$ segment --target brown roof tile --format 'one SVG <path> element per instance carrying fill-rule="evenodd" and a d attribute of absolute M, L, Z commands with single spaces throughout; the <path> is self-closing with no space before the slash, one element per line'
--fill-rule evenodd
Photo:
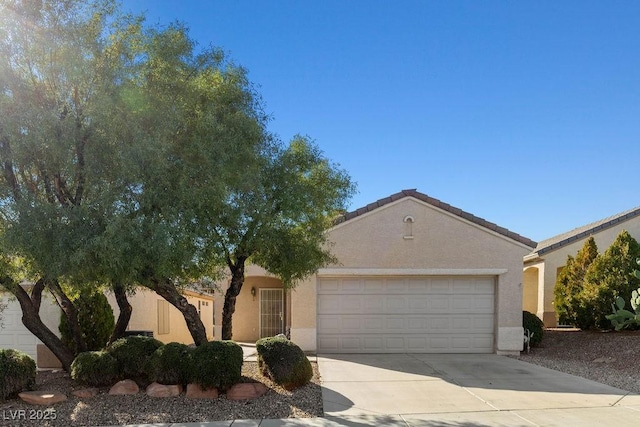
<path fill-rule="evenodd" d="M 589 224 L 579 227 L 568 232 L 557 235 L 539 242 L 533 253 L 540 255 L 560 248 L 574 242 L 588 237 L 593 234 L 612 227 L 636 217 L 640 215 L 640 207 L 634 208 Z"/>
<path fill-rule="evenodd" d="M 536 247 L 536 242 L 486 220 L 475 216 L 467 212 L 424 194 L 419 192 L 415 189 L 408 189 L 379 200 L 366 206 L 345 214 L 341 216 L 336 220 L 336 224 L 348 221 L 356 217 L 372 211 L 387 204 L 401 199 L 407 197 L 412 197 L 417 199 L 455 215 L 516 241 L 532 248 Z"/>

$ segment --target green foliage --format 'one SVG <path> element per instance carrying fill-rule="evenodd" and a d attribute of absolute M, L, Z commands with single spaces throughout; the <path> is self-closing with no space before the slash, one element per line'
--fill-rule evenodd
<path fill-rule="evenodd" d="M 117 361 L 119 373 L 121 378 L 130 379 L 144 383 L 148 379 L 146 367 L 149 360 L 156 350 L 162 346 L 162 342 L 150 337 L 142 336 L 132 336 L 121 338 L 115 341 L 104 350 Z"/>
<path fill-rule="evenodd" d="M 640 257 L 640 244 L 627 232 L 622 230 L 607 250 L 601 255 L 597 255 L 597 249 L 592 238 L 587 241 L 575 258 L 569 257 L 566 265 L 558 276 L 555 289 L 555 304 L 561 323 L 567 323 L 582 329 L 610 329 L 611 324 L 607 316 L 611 314 L 611 302 L 619 296 L 625 301 L 630 299 L 632 291 L 640 287 L 640 279 L 633 274 L 636 263 L 636 259 Z"/>
<path fill-rule="evenodd" d="M 611 312 L 611 302 L 619 296 L 625 301 L 629 300 L 633 291 L 640 287 L 640 280 L 634 274 L 634 270 L 637 266 L 636 261 L 640 256 L 640 245 L 628 232 L 622 231 L 608 249 L 590 265 L 585 275 L 583 289 L 579 297 L 580 303 L 590 314 L 586 322 L 581 322 L 577 326 L 583 329 L 595 328 L 602 329 L 610 328 L 611 324 L 607 317 Z"/>
<path fill-rule="evenodd" d="M 156 350 L 151 356 L 147 364 L 147 370 L 149 381 L 164 384 L 187 384 L 189 381 L 189 367 L 191 363 L 191 354 L 192 350 L 186 345 L 179 343 L 173 342 L 164 345 Z"/>
<path fill-rule="evenodd" d="M 256 342 L 256 349 L 258 353 L 258 360 L 261 371 L 264 375 L 270 378 L 276 383 L 289 390 L 305 385 L 309 382 L 313 375 L 312 367 L 308 359 L 300 347 L 295 344 L 284 337 L 270 337 L 261 339 Z"/>
<path fill-rule="evenodd" d="M 624 329 L 637 329 L 640 325 L 640 288 L 633 291 L 631 298 L 631 304 L 633 312 L 625 309 L 625 302 L 623 298 L 618 296 L 615 301 L 615 304 L 612 303 L 613 313 L 605 317 L 610 321 L 616 331 Z"/>
<path fill-rule="evenodd" d="M 71 366 L 71 378 L 79 382 L 92 386 L 104 386 L 111 385 L 117 381 L 120 377 L 120 371 L 118 363 L 115 358 L 105 351 L 88 351 L 79 353 L 74 360 Z"/>
<path fill-rule="evenodd" d="M 530 342 L 531 346 L 534 346 L 538 344 L 542 341 L 544 332 L 544 325 L 541 319 L 540 319 L 534 314 L 527 311 L 523 311 L 523 327 L 525 330 L 529 330 L 532 334 Z"/>
<path fill-rule="evenodd" d="M 10 397 L 12 397 L 25 390 L 32 390 L 35 385 L 36 375 L 36 366 L 35 361 L 28 355 L 15 349 L 0 349 L 0 400 L 4 400 Z"/>
<path fill-rule="evenodd" d="M 78 311 L 78 321 L 87 350 L 92 351 L 103 349 L 106 345 L 109 339 L 115 325 L 115 321 L 112 309 L 105 295 L 99 290 L 95 290 L 86 288 L 82 288 L 77 296 L 71 299 Z M 64 312 L 61 312 L 59 329 L 63 343 L 70 348 L 75 348 L 75 344 L 70 330 L 68 324 L 68 319 Z"/>
<path fill-rule="evenodd" d="M 576 257 L 568 256 L 566 264 L 558 275 L 554 291 L 554 306 L 559 318 L 560 324 L 568 324 L 575 325 L 588 323 L 591 315 L 582 303 L 580 296 L 584 286 L 584 277 L 589 267 L 598 256 L 598 250 L 594 238 L 590 237 L 578 252 Z"/>
<path fill-rule="evenodd" d="M 243 361 L 243 355 L 242 348 L 234 342 L 230 341 L 211 341 L 194 348 L 191 354 L 190 373 L 190 382 L 196 383 L 205 389 L 214 387 L 224 391 L 240 381 Z"/>

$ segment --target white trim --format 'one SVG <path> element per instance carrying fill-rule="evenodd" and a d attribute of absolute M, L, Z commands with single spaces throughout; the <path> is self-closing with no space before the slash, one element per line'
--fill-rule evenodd
<path fill-rule="evenodd" d="M 317 276 L 321 277 L 334 276 L 436 276 L 495 276 L 507 273 L 508 269 L 493 268 L 485 269 L 478 268 L 476 269 L 413 269 L 391 268 L 323 268 L 318 270 Z"/>

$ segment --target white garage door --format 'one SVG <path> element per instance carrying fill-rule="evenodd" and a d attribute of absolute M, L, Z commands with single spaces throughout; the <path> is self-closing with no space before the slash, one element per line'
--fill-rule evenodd
<path fill-rule="evenodd" d="M 26 353 L 36 360 L 36 345 L 41 342 L 22 324 L 22 312 L 19 303 L 14 300 L 9 300 L 6 294 L 1 294 L 0 299 L 7 306 L 0 315 L 2 327 L 0 330 L 0 348 L 9 349 L 15 349 Z"/>
<path fill-rule="evenodd" d="M 494 353 L 495 278 L 458 276 L 451 277 L 431 276 L 427 277 L 359 277 L 321 278 L 318 285 L 318 347 L 320 352 L 331 353 Z"/>

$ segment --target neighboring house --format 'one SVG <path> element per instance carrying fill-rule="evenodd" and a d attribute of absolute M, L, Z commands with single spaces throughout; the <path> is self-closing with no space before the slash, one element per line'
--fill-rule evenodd
<path fill-rule="evenodd" d="M 284 291 L 281 282 L 256 266 L 250 266 L 246 272 L 246 281 L 238 297 L 233 322 L 233 338 L 237 341 L 249 341 L 283 332 L 290 332 L 291 339 L 307 351 L 330 353 L 484 353 L 517 354 L 523 347 L 522 310 L 522 258 L 536 246 L 531 240 L 414 190 L 405 190 L 343 216 L 340 222 L 328 231 L 331 248 L 340 263 L 322 269 L 291 291 Z M 220 336 L 223 298 L 215 298 L 216 336 Z"/>
<path fill-rule="evenodd" d="M 132 315 L 128 327 L 128 331 L 151 332 L 155 338 L 165 343 L 176 342 L 191 344 L 193 340 L 186 326 L 183 316 L 178 310 L 157 294 L 146 289 L 141 289 L 128 299 L 133 308 Z M 4 302 L 9 304 L 2 314 L 2 328 L 0 334 L 0 348 L 12 348 L 20 350 L 28 354 L 35 359 L 39 368 L 60 367 L 60 363 L 55 357 L 22 323 L 22 312 L 18 302 L 10 298 L 11 295 L 5 292 L 0 294 Z M 197 308 L 206 329 L 208 338 L 213 340 L 213 295 L 202 293 L 187 290 L 183 293 L 189 302 Z M 45 293 L 42 299 L 40 314 L 42 320 L 51 330 L 59 336 L 60 309 L 52 298 Z M 116 320 L 119 312 L 114 295 L 107 293 L 107 298 L 112 306 Z"/>
<path fill-rule="evenodd" d="M 624 230 L 628 231 L 633 238 L 640 239 L 640 207 L 629 210 L 542 241 L 537 246 L 534 251 L 524 257 L 524 272 L 523 309 L 536 314 L 544 323 L 548 327 L 555 327 L 557 323 L 557 318 L 554 306 L 554 288 L 558 274 L 565 265 L 568 255 L 575 256 L 589 237 L 594 237 L 600 253 L 604 252 L 613 242 L 618 234 Z"/>

